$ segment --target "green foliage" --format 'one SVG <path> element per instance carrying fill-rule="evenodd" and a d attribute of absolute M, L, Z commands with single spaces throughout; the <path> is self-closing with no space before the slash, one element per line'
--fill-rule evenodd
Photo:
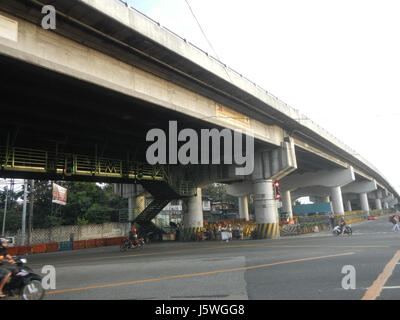
<path fill-rule="evenodd" d="M 220 201 L 230 203 L 234 205 L 236 207 L 238 207 L 238 201 L 236 197 L 228 195 L 226 192 L 226 184 L 214 183 L 202 189 L 202 195 L 211 198 L 212 201 Z"/>
<path fill-rule="evenodd" d="M 84 218 L 82 218 L 78 217 L 77 220 L 77 225 L 85 225 L 89 224 L 89 221 Z"/>
<path fill-rule="evenodd" d="M 39 227 L 36 226 L 36 228 L 48 228 L 57 227 L 62 225 L 62 219 L 61 217 L 51 216 L 47 216 L 42 220 L 44 220 L 43 224 Z"/>
<path fill-rule="evenodd" d="M 67 200 L 67 205 L 63 206 L 52 203 L 52 183 L 49 181 L 35 181 L 35 186 L 33 190 L 34 196 L 34 205 L 33 228 L 45 228 L 54 227 L 62 225 L 81 225 L 97 223 L 98 224 L 112 221 L 113 217 L 118 217 L 118 210 L 128 208 L 127 199 L 124 199 L 113 193 L 112 185 L 105 184 L 101 185 L 95 183 L 73 182 L 58 182 L 56 183 L 68 189 Z M 23 192 L 12 194 L 13 201 L 8 201 L 6 221 L 6 230 L 15 231 L 21 228 L 22 212 L 22 199 Z M 2 223 L 5 198 L 5 190 L 0 190 L 0 223 Z M 27 216 L 29 213 L 29 204 L 27 210 Z"/>
<path fill-rule="evenodd" d="M 6 219 L 6 230 L 8 230 L 17 231 L 21 226 L 22 213 L 17 211 L 16 208 L 11 208 L 13 209 L 8 208 L 7 210 Z M 4 215 L 4 209 L 2 210 L 0 211 L 1 213 L 0 218 L 1 216 L 1 227 L 2 227 Z M 3 207 L 4 208 L 4 204 Z"/>

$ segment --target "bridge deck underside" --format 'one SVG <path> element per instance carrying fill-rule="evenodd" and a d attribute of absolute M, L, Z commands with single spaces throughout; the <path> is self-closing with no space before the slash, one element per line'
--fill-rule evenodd
<path fill-rule="evenodd" d="M 91 159 L 104 158 L 125 161 L 146 162 L 146 151 L 151 142 L 146 142 L 146 134 L 150 129 L 159 128 L 168 133 L 168 122 L 175 119 L 178 123 L 178 131 L 185 128 L 192 128 L 199 132 L 203 128 L 212 128 L 210 123 L 137 99 L 123 95 L 106 88 L 101 87 L 7 57 L 0 55 L 1 108 L 0 125 L 0 147 L 6 146 L 44 150 L 48 152 L 79 154 Z M 4 177 L 113 182 L 128 182 L 137 177 L 124 177 L 107 172 L 107 174 L 93 174 L 92 168 L 81 175 L 66 176 L 59 172 L 50 172 L 42 167 L 41 170 L 29 170 L 10 168 L 1 172 L 0 176 Z M 298 167 L 300 171 L 313 171 L 338 167 L 329 161 L 296 147 Z M 262 144 L 264 149 L 267 144 L 256 141 L 256 147 Z M 224 151 L 221 145 L 221 156 Z"/>

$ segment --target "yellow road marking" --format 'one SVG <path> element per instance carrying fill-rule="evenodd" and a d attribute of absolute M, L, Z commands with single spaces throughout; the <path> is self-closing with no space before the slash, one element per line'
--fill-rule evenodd
<path fill-rule="evenodd" d="M 332 255 L 304 258 L 277 262 L 266 264 L 244 267 L 211 271 L 207 272 L 194 273 L 190 274 L 185 274 L 169 276 L 159 278 L 155 278 L 143 280 L 137 280 L 128 282 L 116 283 L 78 288 L 66 289 L 62 290 L 50 291 L 46 294 L 56 294 L 70 292 L 83 291 L 87 290 L 103 288 L 124 286 L 151 282 L 168 280 L 175 279 L 204 276 L 222 273 L 235 272 L 240 271 L 244 271 L 263 268 L 271 266 L 300 262 L 307 261 L 317 260 L 335 257 L 351 255 L 356 254 L 353 252 L 348 252 Z"/>
<path fill-rule="evenodd" d="M 365 294 L 362 299 L 363 300 L 375 300 L 380 294 L 384 285 L 392 274 L 395 267 L 397 263 L 400 259 L 400 250 L 398 250 L 393 257 L 387 264 L 382 272 L 369 288 L 367 290 Z"/>
<path fill-rule="evenodd" d="M 128 258 L 138 256 L 138 257 L 145 256 L 152 256 L 166 254 L 172 254 L 190 252 L 192 253 L 197 251 L 214 250 L 221 249 L 253 247 L 286 248 L 353 248 L 388 248 L 391 246 L 375 246 L 363 245 L 353 246 L 351 245 L 347 246 L 343 245 L 339 246 L 335 245 L 330 246 L 312 245 L 289 245 L 281 244 L 277 245 L 269 244 L 248 244 L 246 245 L 224 245 L 212 247 L 199 248 L 193 249 L 176 250 L 170 251 L 161 251 L 150 253 L 143 253 L 123 255 L 114 256 L 110 256 L 90 258 L 81 259 L 67 260 L 57 262 L 53 262 L 54 265 L 65 264 L 63 263 L 85 262 L 96 261 L 110 259 Z M 43 264 L 29 264 L 32 266 L 40 266 Z"/>

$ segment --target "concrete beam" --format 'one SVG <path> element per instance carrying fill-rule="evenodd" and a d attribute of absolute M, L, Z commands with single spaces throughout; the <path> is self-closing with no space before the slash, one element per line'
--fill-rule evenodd
<path fill-rule="evenodd" d="M 113 184 L 113 189 L 114 193 L 124 198 L 136 197 L 137 196 L 141 194 L 146 192 L 146 190 L 139 184 Z"/>
<path fill-rule="evenodd" d="M 254 133 L 254 137 L 273 145 L 279 146 L 285 135 L 284 129 L 275 125 L 268 125 L 197 93 L 186 89 L 174 83 L 160 78 L 133 65 L 123 62 L 118 57 L 117 53 L 114 57 L 97 50 L 92 49 L 83 43 L 76 42 L 55 32 L 51 32 L 27 21 L 4 12 L 0 12 L 0 14 L 18 25 L 18 37 L 16 42 L 0 37 L 0 54 L 14 58 L 78 79 L 103 87 L 111 89 L 124 95 L 140 99 L 167 109 L 176 111 L 209 123 L 215 126 L 222 126 L 233 130 L 238 129 L 243 131 L 249 129 Z M 62 32 L 61 26 L 57 26 L 57 32 Z M 95 3 L 109 2 L 101 0 Z M 227 113 L 235 117 L 226 117 Z M 109 7 L 102 5 L 102 10 Z M 210 114 L 217 115 L 210 118 Z"/>
<path fill-rule="evenodd" d="M 330 188 L 318 186 L 312 186 L 314 187 L 309 187 L 301 188 L 291 191 L 292 200 L 293 198 L 295 200 L 302 197 L 313 196 L 321 198 L 326 198 L 324 197 L 330 196 Z M 282 192 L 288 191 L 284 189 L 285 191 Z"/>
<path fill-rule="evenodd" d="M 324 171 L 312 172 L 301 174 L 292 174 L 282 179 L 280 183 L 282 190 L 295 190 L 299 188 L 302 188 L 314 186 L 319 186 L 332 187 L 343 186 L 352 182 L 355 181 L 354 171 L 351 166 L 346 169 L 339 169 L 328 171 Z"/>
<path fill-rule="evenodd" d="M 288 174 L 296 170 L 297 166 L 293 140 L 287 137 L 281 144 L 281 148 L 276 148 L 272 150 L 256 150 L 254 157 L 254 170 L 251 176 L 251 181 L 264 180 L 272 180 L 274 181 L 279 180 Z M 227 193 L 230 195 L 240 197 L 248 195 L 253 193 L 253 182 L 246 180 L 241 182 L 233 183 L 227 186 Z"/>
<path fill-rule="evenodd" d="M 244 182 L 240 182 L 227 185 L 226 190 L 227 194 L 237 197 L 241 197 L 249 195 L 253 193 L 253 183 L 250 181 L 242 181 Z"/>
<path fill-rule="evenodd" d="M 354 182 L 347 185 L 342 188 L 342 193 L 355 193 L 359 194 L 364 193 L 368 193 L 377 190 L 377 185 L 375 180 L 371 180 L 373 181 Z"/>
<path fill-rule="evenodd" d="M 281 144 L 280 148 L 276 148 L 272 150 L 256 150 L 254 157 L 254 170 L 251 178 L 253 181 L 261 179 L 275 180 L 279 180 L 286 176 L 292 172 L 297 169 L 297 164 L 293 140 L 287 137 Z"/>

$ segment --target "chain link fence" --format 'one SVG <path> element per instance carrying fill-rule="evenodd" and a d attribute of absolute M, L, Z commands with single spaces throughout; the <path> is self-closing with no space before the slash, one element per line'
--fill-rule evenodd
<path fill-rule="evenodd" d="M 25 237 L 25 244 L 38 244 L 56 242 L 86 240 L 104 238 L 109 238 L 123 236 L 128 236 L 130 225 L 129 223 L 104 223 L 106 224 L 73 226 L 63 226 L 46 229 L 34 229 L 30 237 L 28 232 L 26 232 Z M 21 244 L 21 229 L 17 232 L 13 233 L 10 232 L 6 233 L 6 237 L 14 237 L 16 246 Z"/>

